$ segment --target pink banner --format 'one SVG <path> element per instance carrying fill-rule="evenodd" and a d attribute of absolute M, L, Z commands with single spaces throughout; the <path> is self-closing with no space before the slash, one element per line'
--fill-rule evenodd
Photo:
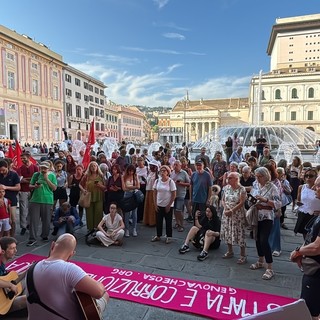
<path fill-rule="evenodd" d="M 171 310 L 196 314 L 214 319 L 237 319 L 288 304 L 296 300 L 295 299 L 268 294 L 234 288 L 217 284 L 146 273 L 117 268 L 113 268 L 75 261 L 72 261 L 85 270 L 91 277 L 104 284 L 107 291 L 112 298 L 122 299 Z M 32 262 L 44 259 L 44 257 L 30 254 L 26 254 L 18 258 L 8 265 L 7 269 L 21 272 L 27 269 Z"/>

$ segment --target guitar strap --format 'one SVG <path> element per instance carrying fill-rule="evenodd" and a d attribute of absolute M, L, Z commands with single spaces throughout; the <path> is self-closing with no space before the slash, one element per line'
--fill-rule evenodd
<path fill-rule="evenodd" d="M 34 303 L 38 304 L 48 311 L 62 318 L 62 319 L 69 320 L 57 312 L 46 305 L 41 301 L 39 296 L 34 285 L 33 277 L 34 267 L 36 266 L 37 262 L 33 264 L 32 265 L 29 269 L 28 269 L 26 277 L 26 282 L 28 291 L 28 295 L 27 299 L 30 304 Z"/>

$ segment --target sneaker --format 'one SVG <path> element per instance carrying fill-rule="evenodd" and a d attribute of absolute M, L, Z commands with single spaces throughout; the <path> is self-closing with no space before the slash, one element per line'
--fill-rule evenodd
<path fill-rule="evenodd" d="M 188 245 L 184 244 L 179 250 L 179 253 L 183 254 L 190 251 L 190 249 Z"/>
<path fill-rule="evenodd" d="M 20 235 L 23 236 L 26 232 L 26 228 L 21 228 Z"/>
<path fill-rule="evenodd" d="M 281 255 L 281 251 L 279 251 L 275 250 L 274 252 L 273 250 L 272 256 L 277 257 L 279 257 Z"/>
<path fill-rule="evenodd" d="M 125 232 L 125 237 L 129 237 L 130 236 L 128 228 Z"/>
<path fill-rule="evenodd" d="M 169 237 L 167 237 L 165 241 L 166 244 L 170 244 L 171 242 L 171 238 Z"/>
<path fill-rule="evenodd" d="M 152 242 L 160 241 L 162 239 L 160 237 L 156 236 L 155 236 L 151 239 L 151 243 Z"/>
<path fill-rule="evenodd" d="M 201 252 L 197 257 L 198 260 L 201 261 L 205 260 L 208 256 L 208 253 L 202 250 Z"/>
<path fill-rule="evenodd" d="M 44 237 L 43 239 L 42 237 L 42 241 L 47 242 L 49 241 L 48 237 Z"/>
<path fill-rule="evenodd" d="M 35 245 L 37 242 L 36 240 L 29 240 L 26 245 L 30 247 Z"/>
<path fill-rule="evenodd" d="M 133 237 L 137 237 L 138 234 L 137 233 L 136 229 L 134 227 L 133 232 Z"/>

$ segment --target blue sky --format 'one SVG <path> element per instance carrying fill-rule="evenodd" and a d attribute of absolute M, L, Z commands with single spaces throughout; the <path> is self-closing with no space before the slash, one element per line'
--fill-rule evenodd
<path fill-rule="evenodd" d="M 33 0 L 2 1 L 0 24 L 45 44 L 52 50 L 62 55 L 64 62 L 104 82 L 108 87 L 105 92 L 107 98 L 120 104 L 173 107 L 177 101 L 184 98 L 188 89 L 190 99 L 212 99 L 248 96 L 250 78 L 261 70 L 265 72 L 269 71 L 270 59 L 266 52 L 271 30 L 277 18 L 281 18 L 318 13 L 319 2 L 315 0 L 136 0 L 59 0 L 52 1 Z"/>

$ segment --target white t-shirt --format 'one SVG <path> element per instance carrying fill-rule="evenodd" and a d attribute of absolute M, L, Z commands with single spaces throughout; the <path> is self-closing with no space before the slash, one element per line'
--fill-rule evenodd
<path fill-rule="evenodd" d="M 35 266 L 33 274 L 34 286 L 42 302 L 69 320 L 78 320 L 83 319 L 79 304 L 76 297 L 72 292 L 79 281 L 87 275 L 86 272 L 76 265 L 72 263 L 61 260 L 47 261 L 49 260 L 42 260 Z M 27 303 L 28 311 L 28 319 L 62 320 L 62 318 L 48 311 L 38 304 L 35 303 L 31 304 Z"/>
<path fill-rule="evenodd" d="M 172 191 L 176 191 L 176 186 L 174 181 L 170 178 L 165 182 L 163 182 L 160 178 L 155 181 L 153 188 L 155 190 L 157 190 L 157 205 L 160 207 L 165 207 L 168 205 L 171 198 L 171 193 Z M 174 204 L 174 200 L 171 204 L 172 208 Z"/>

